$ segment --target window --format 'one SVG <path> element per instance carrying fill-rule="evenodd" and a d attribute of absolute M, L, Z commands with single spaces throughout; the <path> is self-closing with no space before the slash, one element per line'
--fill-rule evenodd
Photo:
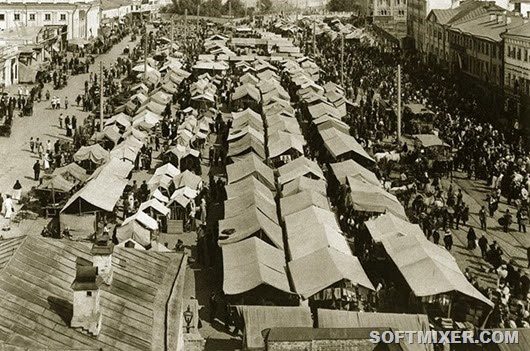
<path fill-rule="evenodd" d="M 62 21 L 66 21 L 66 14 L 62 13 L 64 14 L 60 14 L 60 20 Z"/>
<path fill-rule="evenodd" d="M 51 15 L 50 13 L 46 13 L 44 17 L 45 17 L 44 20 L 47 21 L 51 21 Z"/>
<path fill-rule="evenodd" d="M 14 16 L 14 20 L 16 21 L 20 21 L 20 14 L 19 13 L 15 13 Z"/>
<path fill-rule="evenodd" d="M 31 14 L 29 14 L 29 21 L 35 21 L 35 14 L 33 13 Z"/>
<path fill-rule="evenodd" d="M 521 50 L 519 47 L 517 50 L 517 60 L 521 60 Z"/>
<path fill-rule="evenodd" d="M 0 21 L 5 21 L 5 14 L 0 14 Z"/>
<path fill-rule="evenodd" d="M 92 295 L 92 291 L 87 291 L 87 296 L 91 297 Z"/>

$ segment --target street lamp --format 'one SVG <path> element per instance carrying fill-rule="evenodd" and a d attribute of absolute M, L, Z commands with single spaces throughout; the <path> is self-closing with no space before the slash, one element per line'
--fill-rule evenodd
<path fill-rule="evenodd" d="M 194 314 L 190 309 L 190 305 L 188 305 L 187 308 L 187 310 L 183 313 L 185 322 L 186 322 L 186 333 L 188 333 L 190 332 L 191 324 Z"/>

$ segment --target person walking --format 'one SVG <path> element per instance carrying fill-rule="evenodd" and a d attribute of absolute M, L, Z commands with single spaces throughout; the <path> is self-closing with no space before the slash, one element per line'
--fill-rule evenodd
<path fill-rule="evenodd" d="M 440 235 L 437 229 L 434 230 L 432 235 L 434 244 L 438 245 L 439 244 L 440 236 Z"/>
<path fill-rule="evenodd" d="M 448 229 L 447 229 L 444 234 L 444 238 L 443 239 L 445 248 L 450 252 L 453 245 L 453 240 L 451 231 Z"/>
<path fill-rule="evenodd" d="M 31 137 L 29 143 L 30 149 L 32 154 L 33 152 L 34 154 L 35 148 L 35 142 L 33 137 Z"/>
<path fill-rule="evenodd" d="M 62 113 L 60 113 L 59 118 L 59 125 L 60 129 L 63 129 L 63 123 L 64 117 Z"/>
<path fill-rule="evenodd" d="M 64 106 L 65 109 L 68 109 L 69 101 L 68 102 L 68 97 L 65 97 Z"/>
<path fill-rule="evenodd" d="M 482 206 L 480 210 L 479 211 L 479 217 L 481 229 L 486 231 L 487 229 L 487 215 L 485 206 Z"/>
<path fill-rule="evenodd" d="M 485 258 L 487 253 L 488 247 L 488 241 L 484 234 L 483 234 L 479 240 L 478 239 L 478 244 L 481 251 L 481 254 L 482 258 Z"/>
<path fill-rule="evenodd" d="M 526 227 L 528 220 L 528 213 L 527 209 L 523 206 L 518 210 L 517 214 L 518 228 L 519 232 L 523 232 L 526 233 Z"/>
<path fill-rule="evenodd" d="M 468 233 L 467 236 L 468 245 L 467 246 L 468 250 L 474 250 L 476 247 L 476 241 L 477 237 L 473 227 L 469 227 Z"/>
<path fill-rule="evenodd" d="M 12 195 L 13 200 L 20 201 L 22 192 L 22 186 L 18 180 L 17 179 L 13 187 L 13 197 Z"/>
<path fill-rule="evenodd" d="M 36 160 L 34 165 L 33 166 L 34 176 L 34 180 L 37 181 L 39 180 L 41 167 L 40 164 L 39 160 Z"/>
<path fill-rule="evenodd" d="M 509 209 L 506 209 L 506 211 L 504 215 L 502 217 L 502 224 L 504 232 L 508 232 L 513 219 Z"/>

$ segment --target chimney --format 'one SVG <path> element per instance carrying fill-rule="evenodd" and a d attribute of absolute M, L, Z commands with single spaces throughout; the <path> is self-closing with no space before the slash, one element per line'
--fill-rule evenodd
<path fill-rule="evenodd" d="M 490 14 L 490 21 L 495 22 L 496 20 L 496 15 L 494 14 Z"/>
<path fill-rule="evenodd" d="M 506 16 L 506 24 L 511 24 L 512 18 L 508 16 L 507 18 Z"/>
<path fill-rule="evenodd" d="M 107 233 L 96 236 L 96 243 L 93 244 L 91 251 L 93 258 L 93 266 L 98 268 L 98 274 L 106 285 L 111 285 L 113 276 L 112 255 L 114 246 L 112 242 L 110 242 L 108 234 Z"/>
<path fill-rule="evenodd" d="M 84 332 L 94 336 L 98 335 L 101 329 L 101 321 L 102 317 L 100 309 L 100 292 L 99 287 L 96 281 L 99 268 L 87 265 L 77 265 L 76 270 L 76 276 L 74 281 L 71 286 L 74 291 L 73 306 L 73 315 L 71 321 L 71 327 L 80 329 Z"/>
<path fill-rule="evenodd" d="M 497 14 L 497 23 L 503 23 L 503 15 L 501 14 Z"/>

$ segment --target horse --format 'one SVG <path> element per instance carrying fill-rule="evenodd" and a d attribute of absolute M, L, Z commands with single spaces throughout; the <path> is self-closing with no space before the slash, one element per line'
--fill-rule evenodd
<path fill-rule="evenodd" d="M 375 159 L 377 163 L 383 162 L 394 162 L 399 163 L 401 159 L 401 155 L 399 152 L 392 150 L 394 151 L 387 152 L 383 152 L 375 153 L 374 155 L 374 159 Z"/>

